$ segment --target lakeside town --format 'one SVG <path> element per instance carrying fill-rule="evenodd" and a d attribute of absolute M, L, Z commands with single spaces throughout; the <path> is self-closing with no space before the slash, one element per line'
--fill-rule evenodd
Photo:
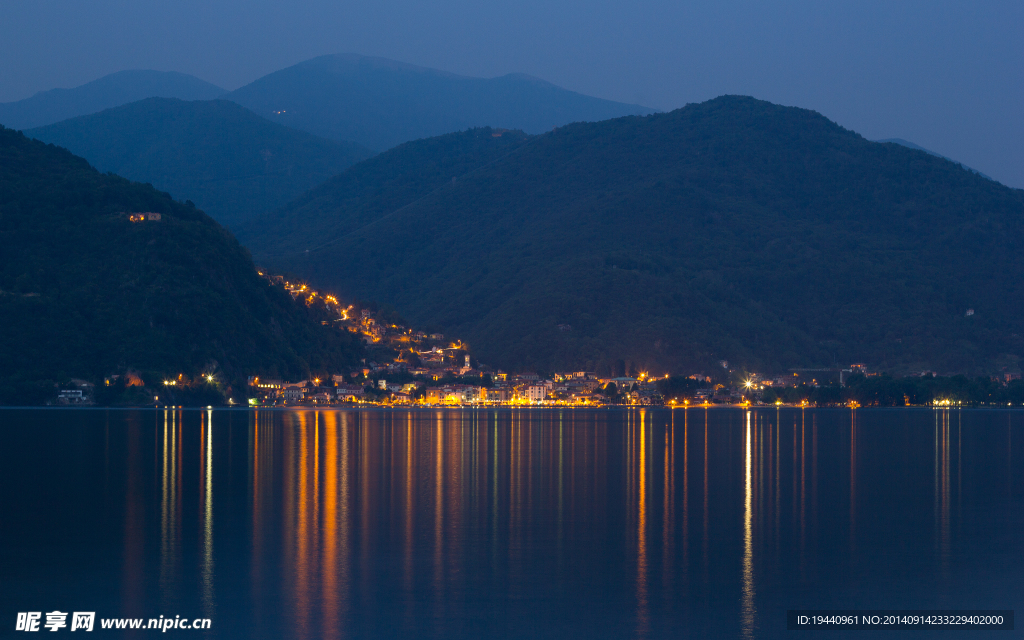
<path fill-rule="evenodd" d="M 443 334 L 416 331 L 398 323 L 385 321 L 374 311 L 340 303 L 335 296 L 318 293 L 305 284 L 289 282 L 281 276 L 263 276 L 284 287 L 295 299 L 311 304 L 319 300 L 337 315 L 335 322 L 361 338 L 374 358 L 365 359 L 361 366 L 320 379 L 290 381 L 257 375 L 249 378 L 247 403 L 253 407 L 322 406 L 352 404 L 394 406 L 565 406 L 591 407 L 617 405 L 666 406 L 752 405 L 759 404 L 804 406 L 817 405 L 860 407 L 860 401 L 837 392 L 851 376 L 882 379 L 864 364 L 853 364 L 846 367 L 798 369 L 776 376 L 730 370 L 728 361 L 720 361 L 721 370 L 684 375 L 654 374 L 644 371 L 621 371 L 615 376 L 600 376 L 594 371 L 561 371 L 542 376 L 534 372 L 507 373 L 474 362 L 466 343 L 446 339 Z M 903 405 L 919 404 L 949 406 L 969 401 L 966 395 L 952 390 L 927 398 L 903 396 Z M 1003 388 L 1020 388 L 1020 374 L 1008 373 L 990 382 Z M 937 373 L 924 370 L 918 377 L 937 379 Z M 989 392 L 988 401 L 1005 404 Z"/>
<path fill-rule="evenodd" d="M 314 290 L 308 284 L 290 282 L 283 275 L 258 274 L 286 291 L 297 303 L 324 308 L 336 329 L 354 334 L 364 343 L 366 357 L 357 365 L 315 378 L 290 380 L 270 375 L 249 375 L 244 390 L 227 387 L 213 370 L 191 378 L 182 373 L 157 383 L 163 391 L 146 396 L 142 389 L 150 389 L 134 371 L 108 377 L 103 383 L 139 389 L 132 404 L 157 406 L 178 405 L 184 396 L 190 403 L 256 407 L 363 406 L 566 406 L 585 407 L 624 406 L 847 406 L 895 406 L 1024 405 L 1024 382 L 1017 371 L 972 380 L 963 375 L 943 377 L 931 370 L 896 379 L 861 365 L 792 369 L 782 376 L 734 370 L 722 359 L 711 372 L 672 374 L 622 369 L 609 376 L 586 370 L 551 372 L 505 372 L 474 361 L 468 344 L 441 334 L 411 329 L 387 311 L 340 302 L 336 296 Z M 86 381 L 75 380 L 66 388 L 60 388 L 55 405 L 92 405 L 101 391 Z"/>
<path fill-rule="evenodd" d="M 321 302 L 337 316 L 334 321 L 346 330 L 359 335 L 370 353 L 380 359 L 365 358 L 361 366 L 323 378 L 292 381 L 262 376 L 249 376 L 247 403 L 251 406 L 317 406 L 347 404 L 446 406 L 482 405 L 539 406 L 571 406 L 704 404 L 735 405 L 760 402 L 764 388 L 794 387 L 807 380 L 817 384 L 817 378 L 801 377 L 801 371 L 789 376 L 770 378 L 750 373 L 740 385 L 724 384 L 703 373 L 686 376 L 680 390 L 668 373 L 659 376 L 644 372 L 602 377 L 591 371 L 565 371 L 543 376 L 533 372 L 510 373 L 474 363 L 468 345 L 459 340 L 446 340 L 445 334 L 421 332 L 383 319 L 374 310 L 341 304 L 335 296 L 318 292 L 306 284 L 291 282 L 280 276 L 259 274 L 284 288 L 294 299 L 310 304 Z M 728 379 L 728 363 L 722 360 L 723 372 L 718 377 Z M 865 372 L 864 365 L 855 365 L 852 370 Z"/>

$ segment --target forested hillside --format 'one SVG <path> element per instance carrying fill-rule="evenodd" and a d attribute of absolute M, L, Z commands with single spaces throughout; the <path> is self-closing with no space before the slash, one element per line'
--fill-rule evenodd
<path fill-rule="evenodd" d="M 83 157 L 102 172 L 111 172 L 171 192 L 177 199 L 190 200 L 223 225 L 234 228 L 247 219 L 280 206 L 355 163 L 373 154 L 358 144 L 328 140 L 269 121 L 228 100 L 188 101 L 165 98 L 151 98 L 27 131 L 26 135 L 64 147 Z"/>
<path fill-rule="evenodd" d="M 241 225 L 239 231 L 239 240 L 261 255 L 296 254 L 337 240 L 355 229 L 401 211 L 407 206 L 453 183 L 457 178 L 489 166 L 516 150 L 531 138 L 522 132 L 482 128 L 411 142 L 362 162 L 302 195 L 287 206 Z"/>
<path fill-rule="evenodd" d="M 55 394 L 53 385 L 74 377 L 99 382 L 107 375 L 135 371 L 147 384 L 156 385 L 163 376 L 212 372 L 226 384 L 244 384 L 245 376 L 256 373 L 300 378 L 312 371 L 336 370 L 357 361 L 362 348 L 347 334 L 322 325 L 320 312 L 295 303 L 283 289 L 274 287 L 258 275 L 248 252 L 224 229 L 198 209 L 175 201 L 166 194 L 117 176 L 100 174 L 69 151 L 29 139 L 14 130 L 0 128 L 0 328 L 0 403 L 35 403 Z M 160 219 L 131 222 L 131 213 L 160 213 Z"/>
<path fill-rule="evenodd" d="M 465 154 L 459 140 L 505 141 L 484 130 L 409 143 L 360 164 L 242 231 L 257 260 L 304 275 L 343 294 L 388 302 L 419 326 L 435 326 L 466 338 L 482 360 L 504 367 L 607 367 L 620 359 L 655 371 L 717 368 L 719 360 L 760 370 L 859 362 L 894 371 L 982 372 L 1017 367 L 1024 348 L 1024 256 L 1019 247 L 1024 225 L 1024 193 L 987 180 L 949 161 L 898 145 L 873 143 L 811 111 L 731 95 L 664 114 L 573 124 L 529 139 L 518 136 L 486 153 Z"/>

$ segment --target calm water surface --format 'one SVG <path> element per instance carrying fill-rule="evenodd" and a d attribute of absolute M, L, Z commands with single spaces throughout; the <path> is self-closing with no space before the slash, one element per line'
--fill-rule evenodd
<path fill-rule="evenodd" d="M 168 633 L 226 638 L 713 638 L 829 637 L 821 632 L 785 632 L 787 608 L 1024 609 L 1024 414 L 1018 411 L 657 409 L 653 410 L 219 411 L 0 410 L 0 571 L 1 635 L 13 636 L 16 611 L 97 611 L 97 617 L 210 617 L 212 631 Z"/>

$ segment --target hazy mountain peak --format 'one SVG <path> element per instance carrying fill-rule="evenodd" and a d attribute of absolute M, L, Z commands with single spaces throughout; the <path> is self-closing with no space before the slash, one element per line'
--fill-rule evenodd
<path fill-rule="evenodd" d="M 229 94 L 228 98 L 274 121 L 332 139 L 351 140 L 378 151 L 404 142 L 482 126 L 517 129 L 536 134 L 575 121 L 597 121 L 627 115 L 654 113 L 653 109 L 601 99 L 574 92 L 524 74 L 508 74 L 492 79 L 470 77 L 387 59 L 347 53 L 321 56 L 270 74 Z"/>
<path fill-rule="evenodd" d="M 339 73 L 358 71 L 387 70 L 411 72 L 455 78 L 470 78 L 458 74 L 386 58 L 374 56 L 369 56 L 353 53 L 338 53 L 336 54 L 327 54 L 304 61 L 280 71 L 284 71 L 295 67 L 304 68 L 317 68 Z"/>
<path fill-rule="evenodd" d="M 23 129 L 41 126 L 114 107 L 150 97 L 178 98 L 185 100 L 207 100 L 219 97 L 225 93 L 224 89 L 190 75 L 182 73 L 147 70 L 126 70 L 109 74 L 91 82 L 69 89 L 60 88 L 39 92 L 29 98 L 14 102 L 0 104 L 0 123 L 10 128 Z"/>

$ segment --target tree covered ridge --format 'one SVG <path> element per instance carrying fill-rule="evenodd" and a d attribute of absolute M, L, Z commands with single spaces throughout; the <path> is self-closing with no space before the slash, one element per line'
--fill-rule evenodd
<path fill-rule="evenodd" d="M 484 360 L 505 367 L 602 368 L 621 358 L 649 370 L 708 369 L 722 358 L 759 371 L 857 361 L 896 371 L 930 370 L 975 373 L 1017 366 L 1023 351 L 1024 263 L 1017 246 L 1024 222 L 1024 193 L 980 177 L 952 162 L 894 144 L 873 143 L 813 112 L 738 96 L 725 96 L 664 114 L 574 124 L 521 140 L 515 149 L 477 161 L 462 153 L 459 143 L 468 132 L 409 143 L 356 166 L 273 215 L 278 227 L 246 228 L 243 237 L 261 261 L 302 274 L 345 295 L 382 300 L 402 310 L 415 324 L 440 326 L 467 339 Z M 466 172 L 450 175 L 432 169 L 443 161 Z"/>
<path fill-rule="evenodd" d="M 285 206 L 256 218 L 240 226 L 239 235 L 244 243 L 262 255 L 292 254 L 302 252 L 324 240 L 331 240 L 388 217 L 458 179 L 500 160 L 534 138 L 519 131 L 483 127 L 437 137 L 409 142 L 357 164 L 308 191 Z"/>
<path fill-rule="evenodd" d="M 52 393 L 54 384 L 72 377 L 96 381 L 111 373 L 135 370 L 150 378 L 183 373 L 192 377 L 205 370 L 216 370 L 224 381 L 236 383 L 250 373 L 302 376 L 314 371 L 346 366 L 356 360 L 361 349 L 354 339 L 322 325 L 318 311 L 296 304 L 287 293 L 259 277 L 248 253 L 227 231 L 189 203 L 182 204 L 152 187 L 98 172 L 66 150 L 29 139 L 14 130 L 0 129 L 0 325 L 5 328 L 0 343 L 0 402 L 35 402 Z M 130 222 L 129 213 L 160 212 L 160 221 Z"/>
<path fill-rule="evenodd" d="M 370 151 L 354 143 L 328 140 L 269 121 L 227 100 L 186 101 L 169 98 L 151 98 L 26 131 L 28 136 L 63 146 L 88 159 L 94 166 L 140 182 L 148 182 L 192 200 L 229 229 L 241 221 L 284 204 L 356 162 L 372 156 Z"/>

